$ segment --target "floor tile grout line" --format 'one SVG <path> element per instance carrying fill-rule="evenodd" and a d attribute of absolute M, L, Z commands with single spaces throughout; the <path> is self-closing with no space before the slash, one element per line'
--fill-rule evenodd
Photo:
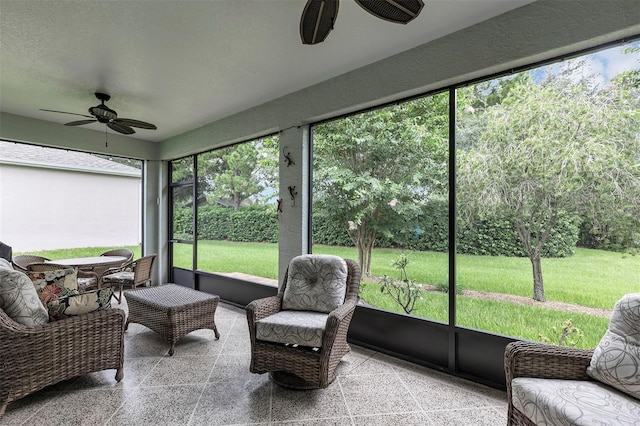
<path fill-rule="evenodd" d="M 393 368 L 392 369 L 392 370 L 397 378 L 402 384 L 409 394 L 410 394 L 417 406 L 420 410 L 421 411 L 426 414 L 426 412 L 418 399 L 407 385 L 405 381 L 398 372 L 398 371 Z"/>
<path fill-rule="evenodd" d="M 200 404 L 200 402 L 207 386 L 210 382 L 209 381 L 224 349 L 224 348 L 229 337 L 230 332 L 228 332 L 216 356 L 216 358 L 208 374 L 199 396 L 189 418 L 187 423 L 188 425 L 192 424 L 193 418 Z M 234 318 L 232 323 L 229 330 L 231 330 L 235 324 L 238 318 Z M 220 341 L 220 339 L 217 340 Z"/>
<path fill-rule="evenodd" d="M 157 366 L 160 362 L 162 358 L 158 356 L 158 359 L 155 364 L 144 377 L 140 382 L 132 387 L 132 389 L 136 389 L 139 390 L 141 386 L 141 385 L 144 381 L 152 372 Z M 127 400 L 123 400 L 113 412 L 106 420 L 103 424 L 105 426 L 114 418 L 119 410 L 123 407 Z M 126 358 L 125 361 L 126 363 Z"/>
<path fill-rule="evenodd" d="M 340 377 L 336 377 L 336 381 L 338 385 L 339 386 L 343 401 L 347 410 L 348 416 L 350 420 L 351 425 L 353 426 L 355 425 L 351 411 L 351 410 L 347 401 L 345 393 L 343 388 L 342 385 Z"/>
<path fill-rule="evenodd" d="M 270 389 L 269 397 L 270 399 L 268 417 L 268 423 L 272 423 L 273 415 L 272 413 L 273 409 L 273 396 L 274 392 L 273 392 L 275 384 L 270 380 L 269 379 Z"/>
<path fill-rule="evenodd" d="M 38 409 L 29 416 L 23 421 L 19 425 L 24 425 L 50 404 L 53 402 L 51 401 L 47 401 L 47 402 L 43 404 L 43 406 Z M 68 385 L 59 391 L 51 391 L 51 393 L 62 393 L 76 382 L 80 380 L 80 377 L 74 377 Z M 39 391 L 44 391 L 46 392 L 43 388 Z M 1 421 L 1 416 L 0 419 Z"/>

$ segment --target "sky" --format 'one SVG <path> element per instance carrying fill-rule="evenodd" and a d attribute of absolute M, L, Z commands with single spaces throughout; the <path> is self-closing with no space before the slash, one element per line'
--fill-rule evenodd
<path fill-rule="evenodd" d="M 615 76 L 623 72 L 635 69 L 640 69 L 640 52 L 624 54 L 623 49 L 630 47 L 640 47 L 640 40 L 635 42 L 613 47 L 584 56 L 549 65 L 533 71 L 534 76 L 536 80 L 543 79 L 545 72 L 556 73 L 576 62 L 582 60 L 586 61 L 582 73 L 583 76 L 592 76 L 596 85 L 601 88 L 606 86 L 611 80 Z M 580 78 L 576 75 L 576 79 Z"/>

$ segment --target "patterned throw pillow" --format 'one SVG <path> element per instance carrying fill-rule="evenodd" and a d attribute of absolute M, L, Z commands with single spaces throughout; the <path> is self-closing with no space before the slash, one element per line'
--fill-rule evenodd
<path fill-rule="evenodd" d="M 92 312 L 97 310 L 111 307 L 110 301 L 113 294 L 113 291 L 111 287 L 95 290 L 83 293 L 74 294 L 58 297 L 47 304 L 50 320 L 54 321 L 66 318 L 72 316 L 80 315 Z"/>
<path fill-rule="evenodd" d="M 0 268 L 0 306 L 10 318 L 19 323 L 28 326 L 43 325 L 48 322 L 48 316 L 46 310 L 39 300 L 38 295 L 32 283 L 26 275 L 19 271 Z"/>
<path fill-rule="evenodd" d="M 38 272 L 32 271 L 26 273 L 33 283 L 42 303 L 45 307 L 54 299 L 78 293 L 77 272 L 74 268 L 68 268 L 49 271 Z"/>
<path fill-rule="evenodd" d="M 304 255 L 296 257 L 290 262 L 286 287 L 283 295 L 282 310 L 304 310 L 328 313 L 344 303 L 346 288 L 346 282 L 348 271 L 346 261 L 338 256 L 326 255 Z"/>
<path fill-rule="evenodd" d="M 3 258 L 0 257 L 0 268 L 8 269 L 12 270 L 14 269 L 12 263 Z"/>
<path fill-rule="evenodd" d="M 633 397 L 640 399 L 640 292 L 626 295 L 616 303 L 610 322 L 609 328 L 594 351 L 587 374 L 596 380 L 609 385 Z"/>

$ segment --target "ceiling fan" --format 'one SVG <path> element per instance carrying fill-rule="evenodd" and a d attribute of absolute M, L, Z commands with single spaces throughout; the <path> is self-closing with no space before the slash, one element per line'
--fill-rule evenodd
<path fill-rule="evenodd" d="M 97 122 L 106 124 L 106 126 L 117 132 L 124 134 L 135 134 L 133 127 L 151 130 L 156 130 L 157 128 L 154 124 L 148 123 L 143 121 L 125 118 L 118 118 L 116 111 L 109 108 L 104 103 L 110 99 L 110 95 L 102 93 L 96 92 L 95 95 L 97 99 L 101 101 L 101 104 L 87 109 L 90 115 L 45 109 L 39 109 L 42 111 L 52 112 L 87 117 L 91 119 L 74 121 L 64 124 L 67 126 L 78 126 Z"/>
<path fill-rule="evenodd" d="M 329 33 L 333 28 L 337 16 L 339 4 L 339 0 L 308 0 L 302 14 L 300 24 L 300 33 L 303 44 L 315 44 L 323 42 Z M 406 24 L 418 16 L 424 6 L 423 0 L 354 0 L 358 5 L 371 14 L 381 19 L 396 23 Z"/>

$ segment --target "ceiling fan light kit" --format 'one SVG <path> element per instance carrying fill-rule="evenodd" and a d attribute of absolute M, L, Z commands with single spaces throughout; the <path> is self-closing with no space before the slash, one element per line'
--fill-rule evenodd
<path fill-rule="evenodd" d="M 123 118 L 118 118 L 116 111 L 106 106 L 105 102 L 110 100 L 110 95 L 98 92 L 95 95 L 97 99 L 101 101 L 101 104 L 87 109 L 90 115 L 43 109 L 40 110 L 44 111 L 74 115 L 91 118 L 87 120 L 81 120 L 65 123 L 65 126 L 78 126 L 97 122 L 105 124 L 111 129 L 122 134 L 135 134 L 133 127 L 156 131 L 157 127 L 153 124 L 138 120 Z"/>
<path fill-rule="evenodd" d="M 339 6 L 339 0 L 308 0 L 303 11 L 300 22 L 300 33 L 303 44 L 317 44 L 323 42 L 331 30 L 332 30 L 336 20 Z M 420 13 L 424 6 L 423 0 L 354 0 L 357 4 L 372 15 L 384 20 L 395 23 L 406 24 L 416 18 Z"/>

